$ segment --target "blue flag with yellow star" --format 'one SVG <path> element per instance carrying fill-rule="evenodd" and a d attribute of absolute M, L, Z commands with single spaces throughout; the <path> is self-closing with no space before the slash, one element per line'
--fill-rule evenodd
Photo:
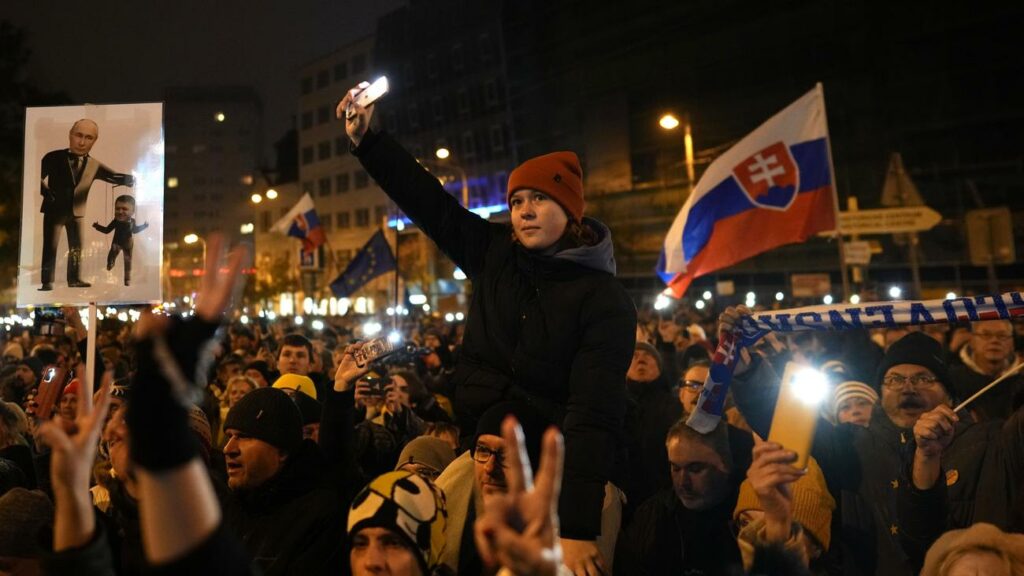
<path fill-rule="evenodd" d="M 342 298 L 348 297 L 371 280 L 381 275 L 396 270 L 396 261 L 382 230 L 378 230 L 360 250 L 344 271 L 329 285 L 335 297 Z"/>

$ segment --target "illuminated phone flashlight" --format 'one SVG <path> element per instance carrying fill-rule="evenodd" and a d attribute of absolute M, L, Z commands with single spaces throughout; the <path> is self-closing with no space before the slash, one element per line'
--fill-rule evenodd
<path fill-rule="evenodd" d="M 796 453 L 797 458 L 793 465 L 801 469 L 806 467 L 809 458 L 816 426 L 819 416 L 819 407 L 827 398 L 830 392 L 827 378 L 819 371 L 790 361 L 786 366 L 782 379 L 768 440 Z"/>
<path fill-rule="evenodd" d="M 402 338 L 400 333 L 397 331 L 391 331 L 388 335 L 388 341 L 392 343 L 392 344 L 396 344 L 400 342 Z"/>
<path fill-rule="evenodd" d="M 805 367 L 796 371 L 789 383 L 793 393 L 800 401 L 816 408 L 825 400 L 829 392 L 828 381 L 823 373 L 810 367 Z"/>

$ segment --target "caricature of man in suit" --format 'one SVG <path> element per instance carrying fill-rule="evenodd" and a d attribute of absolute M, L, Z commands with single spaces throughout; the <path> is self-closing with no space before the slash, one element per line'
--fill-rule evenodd
<path fill-rule="evenodd" d="M 90 119 L 81 119 L 73 124 L 69 133 L 69 148 L 49 152 L 41 160 L 41 186 L 43 222 L 43 240 L 40 291 L 48 291 L 53 289 L 56 254 L 61 232 L 66 231 L 69 250 L 67 261 L 67 281 L 69 287 L 86 288 L 91 286 L 80 278 L 82 223 L 90 188 L 95 180 L 102 180 L 117 185 L 134 186 L 134 178 L 129 174 L 116 173 L 88 154 L 98 138 L 98 125 Z"/>

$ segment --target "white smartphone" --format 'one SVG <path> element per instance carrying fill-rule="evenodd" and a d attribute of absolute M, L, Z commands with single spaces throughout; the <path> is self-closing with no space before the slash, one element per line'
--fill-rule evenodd
<path fill-rule="evenodd" d="M 389 91 L 389 84 L 386 76 L 382 76 L 376 80 L 360 92 L 354 97 L 353 102 L 364 108 L 368 107 L 375 102 Z M 350 118 L 355 113 L 350 106 L 345 115 Z"/>

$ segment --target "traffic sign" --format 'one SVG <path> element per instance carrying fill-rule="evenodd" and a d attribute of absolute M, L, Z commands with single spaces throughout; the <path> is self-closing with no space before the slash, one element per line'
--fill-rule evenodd
<path fill-rule="evenodd" d="M 929 230 L 942 220 L 941 214 L 926 206 L 912 206 L 908 207 L 864 210 L 839 213 L 838 229 L 845 235 L 852 235 L 885 234 L 915 232 Z"/>

